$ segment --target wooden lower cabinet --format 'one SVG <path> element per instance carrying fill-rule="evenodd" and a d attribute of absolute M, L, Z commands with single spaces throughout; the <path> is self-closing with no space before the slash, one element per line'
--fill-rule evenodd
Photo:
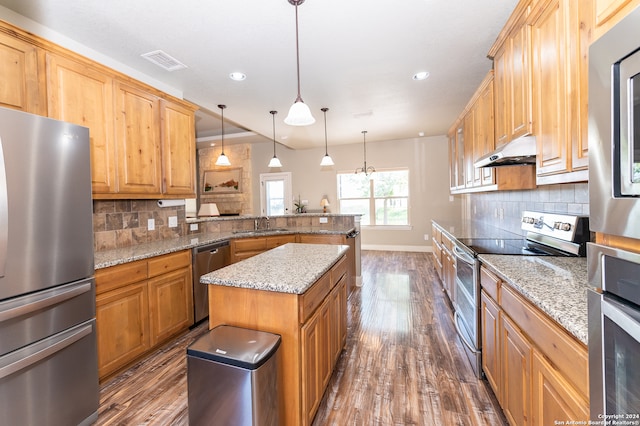
<path fill-rule="evenodd" d="M 193 324 L 192 278 L 191 267 L 191 251 L 185 250 L 180 252 L 102 269 L 96 271 L 96 313 L 98 360 L 99 376 L 101 380 L 124 368 L 152 349 L 167 341 Z"/>
<path fill-rule="evenodd" d="M 151 339 L 151 344 L 154 345 L 163 342 L 192 325 L 194 320 L 193 312 L 192 285 L 192 277 L 191 268 L 182 268 L 148 280 Z"/>
<path fill-rule="evenodd" d="M 532 347 L 526 338 L 508 318 L 503 315 L 500 321 L 501 358 L 502 382 L 502 407 L 505 415 L 511 425 L 531 425 L 531 369 Z"/>
<path fill-rule="evenodd" d="M 269 236 L 261 237 L 256 237 L 232 239 L 230 243 L 231 259 L 231 263 L 235 263 L 276 247 L 289 243 L 293 243 L 297 241 L 297 237 L 294 233 L 290 235 Z"/>
<path fill-rule="evenodd" d="M 96 295 L 96 311 L 98 362 L 99 377 L 103 378 L 118 370 L 149 350 L 150 344 L 148 306 L 148 288 L 145 281 L 100 294 Z"/>
<path fill-rule="evenodd" d="M 302 373 L 302 412 L 306 424 L 311 424 L 322 398 L 326 384 L 331 375 L 332 369 L 330 365 L 330 351 L 327 344 L 331 335 L 330 308 L 330 300 L 324 302 L 301 329 L 301 355 L 303 368 Z"/>
<path fill-rule="evenodd" d="M 581 395 L 573 389 L 561 373 L 554 368 L 542 355 L 536 352 L 533 357 L 532 376 L 532 383 L 534 391 L 533 398 L 533 419 L 532 424 L 541 425 L 551 425 L 560 419 L 575 420 L 586 420 L 590 418 L 589 405 Z"/>
<path fill-rule="evenodd" d="M 588 384 L 588 359 L 586 347 L 521 296 L 498 276 L 481 267 L 481 329 L 483 345 L 482 362 L 483 371 L 499 402 L 510 425 L 552 425 L 556 421 L 587 421 L 589 417 Z"/>
<path fill-rule="evenodd" d="M 481 297 L 481 307 L 482 325 L 481 330 L 482 352 L 482 368 L 489 383 L 497 397 L 498 401 L 502 400 L 500 381 L 501 377 L 499 354 L 500 349 L 499 344 L 499 336 L 500 330 L 499 325 L 500 313 L 500 309 L 497 304 L 482 290 Z"/>

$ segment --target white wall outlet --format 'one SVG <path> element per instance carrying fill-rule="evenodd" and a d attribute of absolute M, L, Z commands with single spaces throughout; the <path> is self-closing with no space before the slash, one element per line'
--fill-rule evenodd
<path fill-rule="evenodd" d="M 194 224 L 190 224 L 190 231 L 197 231 L 198 229 L 198 224 L 196 223 L 192 223 Z"/>
<path fill-rule="evenodd" d="M 319 220 L 320 223 L 328 223 L 328 218 L 326 217 L 320 217 Z"/>
<path fill-rule="evenodd" d="M 309 204 L 309 201 L 307 200 L 301 200 L 301 204 L 306 206 L 307 205 Z"/>
<path fill-rule="evenodd" d="M 153 218 L 149 218 L 151 219 L 148 219 L 148 231 L 155 230 L 155 220 Z"/>
<path fill-rule="evenodd" d="M 424 236 L 424 240 L 427 241 L 429 240 L 429 234 L 426 234 L 425 232 Z"/>
<path fill-rule="evenodd" d="M 452 195 L 449 196 L 449 201 L 452 202 L 455 200 L 454 196 Z"/>
<path fill-rule="evenodd" d="M 178 225 L 178 223 L 177 216 L 169 216 L 168 219 L 168 225 L 170 228 L 177 227 Z"/>

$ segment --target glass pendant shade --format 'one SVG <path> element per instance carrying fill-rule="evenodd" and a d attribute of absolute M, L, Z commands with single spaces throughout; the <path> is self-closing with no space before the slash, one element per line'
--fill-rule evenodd
<path fill-rule="evenodd" d="M 290 108 L 288 115 L 284 120 L 285 124 L 293 126 L 303 126 L 310 125 L 315 123 L 315 119 L 312 115 L 310 109 L 301 99 L 297 99 L 293 105 Z"/>
<path fill-rule="evenodd" d="M 282 165 L 279 159 L 275 156 L 270 160 L 268 166 L 270 168 L 282 167 Z"/>
<path fill-rule="evenodd" d="M 230 166 L 231 164 L 227 156 L 223 153 L 222 152 L 216 161 L 215 165 L 220 166 Z"/>
<path fill-rule="evenodd" d="M 322 158 L 320 165 L 323 166 L 333 166 L 334 164 L 334 163 L 331 157 L 327 154 Z"/>

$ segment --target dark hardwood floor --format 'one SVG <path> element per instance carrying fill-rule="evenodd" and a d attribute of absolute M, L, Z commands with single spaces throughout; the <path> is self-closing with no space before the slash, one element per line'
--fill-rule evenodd
<path fill-rule="evenodd" d="M 349 325 L 346 348 L 341 356 L 315 419 L 314 426 L 333 425 L 507 425 L 502 413 L 486 381 L 476 379 L 455 333 L 451 309 L 443 292 L 429 253 L 362 251 L 363 286 L 354 290 L 349 299 Z M 101 385 L 100 407 L 97 425 L 184 425 L 188 424 L 185 348 L 208 329 L 203 324 L 151 355 L 120 375 Z"/>

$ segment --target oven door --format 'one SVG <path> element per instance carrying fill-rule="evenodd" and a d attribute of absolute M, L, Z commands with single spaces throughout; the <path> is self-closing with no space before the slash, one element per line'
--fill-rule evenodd
<path fill-rule="evenodd" d="M 481 367 L 481 347 L 478 329 L 480 312 L 479 305 L 478 271 L 479 265 L 478 260 L 462 249 L 454 245 L 453 250 L 456 260 L 456 272 L 454 306 L 455 310 L 454 315 L 454 323 L 458 334 L 465 347 L 465 352 L 477 377 L 481 377 L 482 372 Z"/>
<path fill-rule="evenodd" d="M 605 413 L 610 414 L 640 415 L 640 309 L 604 296 L 602 303 L 603 331 L 604 391 Z M 640 417 L 631 419 L 636 422 L 640 421 Z"/>

